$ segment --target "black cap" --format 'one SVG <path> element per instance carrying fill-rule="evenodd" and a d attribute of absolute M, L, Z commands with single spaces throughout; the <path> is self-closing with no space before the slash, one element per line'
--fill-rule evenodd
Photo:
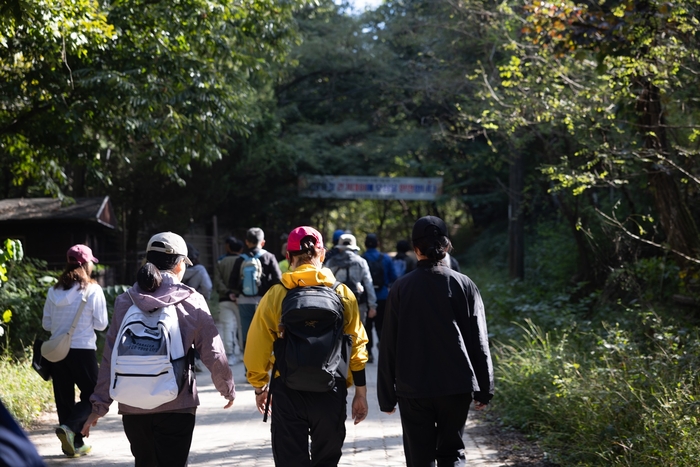
<path fill-rule="evenodd" d="M 377 248 L 378 244 L 378 238 L 376 234 L 372 233 L 368 234 L 367 235 L 365 241 L 365 247 L 368 248 Z"/>
<path fill-rule="evenodd" d="M 412 234 L 412 238 L 414 241 L 426 237 L 432 237 L 447 236 L 447 226 L 443 220 L 434 216 L 424 216 L 416 221 L 413 227 Z"/>

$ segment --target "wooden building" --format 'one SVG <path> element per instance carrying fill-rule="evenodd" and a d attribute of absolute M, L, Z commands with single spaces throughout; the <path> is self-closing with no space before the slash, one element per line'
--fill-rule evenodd
<path fill-rule="evenodd" d="M 0 241 L 8 238 L 19 239 L 23 245 L 25 256 L 46 261 L 50 269 L 62 269 L 66 261 L 66 252 L 74 244 L 87 244 L 105 268 L 101 270 L 98 279 L 104 285 L 111 285 L 115 283 L 115 274 L 120 268 L 122 262 L 117 231 L 117 218 L 108 196 L 104 197 L 78 198 L 64 202 L 55 198 L 25 198 L 0 200 Z"/>

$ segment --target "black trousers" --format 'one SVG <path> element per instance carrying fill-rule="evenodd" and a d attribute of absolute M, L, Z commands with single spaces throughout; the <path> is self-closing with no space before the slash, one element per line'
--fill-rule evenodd
<path fill-rule="evenodd" d="M 137 415 L 131 415 L 123 414 L 122 419 L 125 433 L 130 443 L 132 455 L 135 459 L 135 467 L 183 467 L 187 466 L 196 416 L 188 413 L 174 413 L 164 412 L 160 413 Z"/>
<path fill-rule="evenodd" d="M 368 336 L 368 342 L 367 346 L 368 354 L 372 355 L 373 341 L 373 337 L 372 328 L 376 329 L 377 336 L 378 342 L 380 339 L 383 326 L 383 322 L 386 304 L 386 300 L 377 300 L 377 315 L 373 318 L 367 318 L 365 324 L 366 331 Z"/>
<path fill-rule="evenodd" d="M 438 467 L 449 467 L 464 466 L 464 461 L 461 456 L 464 446 L 462 436 L 472 398 L 471 393 L 431 398 L 398 398 L 398 402 L 403 430 L 403 441 L 407 467 L 434 467 L 436 463 Z"/>
<path fill-rule="evenodd" d="M 98 371 L 96 351 L 91 349 L 70 349 L 66 358 L 51 365 L 50 373 L 53 383 L 54 396 L 58 414 L 59 424 L 68 426 L 75 434 L 74 444 L 77 448 L 83 445 L 83 438 L 80 432 L 92 410 L 91 404 L 89 400 L 93 392 L 97 381 Z M 79 402 L 75 403 L 75 386 L 77 386 L 80 392 Z"/>
<path fill-rule="evenodd" d="M 280 381 L 272 381 L 272 411 L 271 436 L 273 455 L 276 467 L 336 467 L 339 461 L 346 433 L 345 426 L 347 389 L 343 380 L 337 379 L 335 388 L 331 391 L 320 393 L 316 392 L 298 391 L 288 388 Z M 309 453 L 309 436 L 311 440 Z"/>

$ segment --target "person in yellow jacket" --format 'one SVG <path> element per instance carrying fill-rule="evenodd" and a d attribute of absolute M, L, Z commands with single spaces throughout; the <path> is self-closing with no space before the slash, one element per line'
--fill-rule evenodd
<path fill-rule="evenodd" d="M 341 456 L 341 452 L 346 433 L 345 429 L 347 388 L 355 384 L 355 395 L 352 402 L 352 417 L 356 425 L 366 418 L 368 411 L 366 392 L 365 366 L 368 356 L 366 348 L 367 336 L 361 321 L 357 301 L 352 292 L 342 283 L 335 290 L 343 303 L 344 332 L 352 341 L 347 379 L 336 374 L 334 387 L 330 391 L 320 392 L 302 391 L 289 388 L 278 378 L 270 384 L 270 371 L 274 365 L 273 344 L 279 337 L 283 301 L 289 290 L 298 287 L 324 285 L 332 288 L 337 282 L 331 271 L 323 266 L 325 251 L 322 235 L 313 227 L 303 226 L 295 229 L 290 233 L 287 244 L 287 257 L 290 262 L 291 270 L 282 275 L 281 284 L 274 285 L 261 300 L 250 327 L 244 358 L 248 380 L 255 390 L 256 405 L 263 414 L 270 390 L 271 432 L 273 456 L 276 465 L 292 467 L 301 466 L 336 466 Z M 275 378 L 280 376 L 276 371 Z"/>

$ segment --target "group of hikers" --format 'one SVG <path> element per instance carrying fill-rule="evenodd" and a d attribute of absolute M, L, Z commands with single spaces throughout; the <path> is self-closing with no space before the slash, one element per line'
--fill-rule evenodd
<path fill-rule="evenodd" d="M 70 351 L 50 368 L 59 421 L 56 432 L 65 455 L 78 458 L 91 450 L 85 439 L 116 400 L 136 466 L 187 466 L 198 402 L 195 372 L 199 364 L 211 371 L 212 382 L 226 402 L 224 409 L 232 407 L 236 394 L 231 368 L 242 356 L 247 382 L 253 387 L 257 409 L 271 421 L 272 455 L 276 466 L 337 466 L 345 438 L 347 388 L 355 386 L 350 415 L 356 425 L 368 415 L 365 366 L 373 361 L 373 330 L 378 340 L 377 393 L 381 412 L 400 412 L 407 466 L 464 465 L 463 429 L 473 400 L 478 411 L 484 408 L 493 396 L 494 382 L 483 303 L 475 283 L 460 272 L 449 253 L 452 247 L 444 220 L 428 215 L 415 221 L 410 242 L 401 240 L 393 257 L 379 251 L 377 235 L 367 234 L 362 256 L 354 234 L 340 230 L 333 233 L 333 247 L 327 250 L 321 232 L 310 226 L 298 226 L 287 235 L 281 263 L 266 249 L 263 229 L 249 228 L 243 242 L 231 237 L 225 240 L 226 253 L 215 265 L 213 282 L 198 261 L 198 251 L 173 232 L 162 232 L 151 237 L 135 284 L 116 298 L 110 324 L 103 291 L 90 276 L 97 260 L 85 244 L 69 248 L 66 268 L 47 296 L 42 326 L 55 337 L 72 332 Z M 97 366 L 95 332 L 108 326 L 102 360 Z M 212 317 L 207 302 L 213 288 L 219 297 L 217 320 Z M 76 403 L 73 387 L 77 385 L 81 395 Z"/>

